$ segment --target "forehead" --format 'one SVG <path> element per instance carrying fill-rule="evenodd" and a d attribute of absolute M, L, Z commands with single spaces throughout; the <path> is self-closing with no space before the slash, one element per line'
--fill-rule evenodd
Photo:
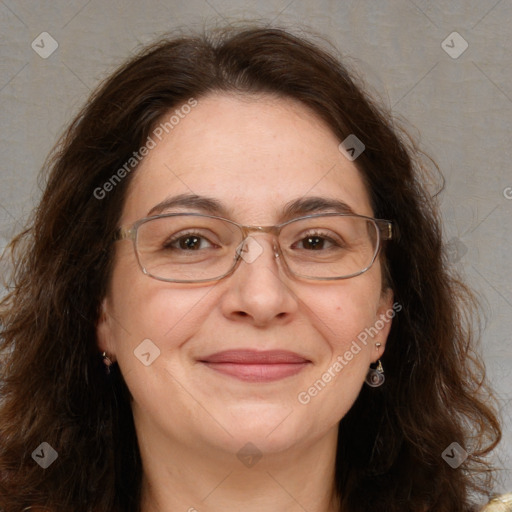
<path fill-rule="evenodd" d="M 307 107 L 294 100 L 268 96 L 238 95 L 215 93 L 197 100 L 197 105 L 186 114 L 176 118 L 160 136 L 161 140 L 152 136 L 156 143 L 137 169 L 129 188 L 122 216 L 122 223 L 130 223 L 149 214 L 152 208 L 170 196 L 185 194 L 214 197 L 224 206 L 228 215 L 243 223 L 276 223 L 284 204 L 305 196 L 324 197 L 344 201 L 355 213 L 373 216 L 368 194 L 359 171 L 355 165 L 344 157 L 337 148 L 340 142 L 328 125 Z M 173 112 L 163 117 L 162 122 L 168 121 Z"/>

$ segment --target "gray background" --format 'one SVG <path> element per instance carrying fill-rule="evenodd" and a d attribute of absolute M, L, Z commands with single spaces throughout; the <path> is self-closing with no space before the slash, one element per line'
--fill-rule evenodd
<path fill-rule="evenodd" d="M 140 1 L 64 0 L 41 1 L 0 0 L 0 42 L 2 58 L 0 65 L 0 249 L 21 225 L 40 195 L 37 174 L 56 139 L 95 86 L 134 51 L 157 36 L 181 26 L 198 29 L 246 19 L 270 22 L 296 29 L 304 25 L 329 38 L 342 53 L 350 56 L 349 65 L 363 75 L 385 104 L 409 122 L 409 129 L 421 139 L 421 145 L 438 163 L 446 179 L 446 189 L 441 196 L 446 239 L 452 264 L 461 271 L 482 300 L 486 317 L 481 348 L 487 364 L 489 377 L 497 390 L 504 422 L 504 438 L 495 463 L 502 468 L 496 491 L 512 491 L 512 357 L 510 337 L 512 310 L 510 216 L 512 212 L 511 134 L 512 94 L 512 0 L 431 1 L 425 0 L 314 0 L 237 1 L 233 0 Z M 33 41 L 48 52 L 50 41 L 40 33 L 47 32 L 59 43 L 56 52 L 44 59 L 31 46 Z M 449 35 L 456 30 L 463 39 Z M 467 41 L 468 48 L 458 56 Z"/>

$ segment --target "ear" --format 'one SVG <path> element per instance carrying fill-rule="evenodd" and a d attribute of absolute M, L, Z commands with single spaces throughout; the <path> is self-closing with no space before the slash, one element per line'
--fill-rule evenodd
<path fill-rule="evenodd" d="M 375 327 L 378 331 L 373 338 L 373 343 L 380 343 L 380 346 L 376 350 L 372 359 L 375 363 L 384 353 L 388 336 L 392 325 L 392 320 L 398 311 L 399 311 L 403 308 L 397 303 L 393 303 L 394 295 L 392 289 L 389 287 L 382 291 L 376 316 L 375 323 Z"/>
<path fill-rule="evenodd" d="M 106 352 L 111 360 L 115 361 L 114 347 L 112 341 L 113 338 L 112 333 L 111 316 L 109 313 L 109 303 L 107 298 L 104 298 L 101 304 L 100 314 L 96 324 L 96 331 L 97 345 L 101 353 Z"/>

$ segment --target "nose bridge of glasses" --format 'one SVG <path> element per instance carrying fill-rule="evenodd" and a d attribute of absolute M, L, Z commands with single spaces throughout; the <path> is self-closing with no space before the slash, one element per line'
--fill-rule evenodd
<path fill-rule="evenodd" d="M 277 226 L 265 226 L 247 225 L 243 225 L 239 227 L 241 227 L 245 238 L 246 237 L 247 237 L 249 233 L 259 232 L 260 233 L 268 233 L 276 235 L 276 237 L 279 232 L 279 227 Z"/>
<path fill-rule="evenodd" d="M 244 225 L 238 225 L 241 229 L 244 241 L 248 236 L 253 236 L 254 234 L 258 234 L 262 235 L 266 234 L 270 234 L 277 238 L 280 230 L 278 226 L 266 226 Z"/>
<path fill-rule="evenodd" d="M 255 240 L 254 234 L 267 235 L 269 234 L 272 235 L 272 240 L 270 241 L 273 252 L 275 257 L 279 257 L 279 243 L 277 239 L 279 234 L 280 230 L 279 226 L 266 226 L 244 225 L 240 225 L 241 230 L 243 235 L 243 241 L 247 241 L 248 237 L 253 237 Z"/>

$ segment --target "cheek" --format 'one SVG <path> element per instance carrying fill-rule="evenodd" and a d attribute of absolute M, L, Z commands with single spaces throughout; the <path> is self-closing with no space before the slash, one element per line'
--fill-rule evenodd
<path fill-rule="evenodd" d="M 180 345 L 192 334 L 194 327 L 200 323 L 200 315 L 206 315 L 209 308 L 204 308 L 205 298 L 209 289 L 189 286 L 185 289 L 179 285 L 158 281 L 143 274 L 126 246 L 116 261 L 109 294 L 110 331 L 111 342 L 121 367 L 128 371 L 140 363 L 135 358 L 139 346 L 144 342 L 156 353 L 165 353 Z M 151 341 L 155 348 L 147 341 Z"/>
<path fill-rule="evenodd" d="M 353 405 L 361 390 L 371 362 L 372 344 L 363 344 L 357 338 L 366 319 L 359 317 L 350 320 L 332 327 L 338 336 L 331 332 L 327 339 L 329 343 L 329 354 L 317 364 L 315 370 L 297 395 L 299 407 L 303 408 L 314 417 L 318 418 L 323 425 L 334 425 L 344 417 Z M 333 328 L 338 327 L 336 332 Z"/>
<path fill-rule="evenodd" d="M 347 413 L 359 394 L 370 365 L 375 347 L 372 337 L 380 295 L 380 281 L 376 280 L 369 274 L 366 279 L 356 279 L 348 280 L 336 286 L 325 286 L 314 300 L 311 296 L 308 303 L 312 310 L 310 317 L 315 319 L 315 327 L 324 341 L 325 350 L 317 362 L 314 374 L 298 396 L 299 403 L 315 409 L 315 414 L 321 415 L 330 410 L 329 419 L 338 421 Z"/>
<path fill-rule="evenodd" d="M 188 364 L 184 359 L 180 350 L 181 346 L 194 336 L 203 321 L 202 317 L 210 312 L 210 307 L 206 306 L 208 289 L 186 289 L 170 288 L 168 283 L 160 283 L 143 275 L 141 279 L 133 279 L 130 285 L 121 285 L 112 294 L 116 318 L 113 324 L 113 344 L 117 360 L 125 381 L 135 402 L 157 417 L 162 414 L 163 408 L 171 415 L 171 404 L 181 403 L 187 411 L 190 405 L 189 396 L 184 393 L 179 383 L 183 381 L 183 376 Z M 178 376 L 178 380 L 173 379 L 172 375 Z"/>
<path fill-rule="evenodd" d="M 116 305 L 115 312 L 125 331 L 129 332 L 130 338 L 134 341 L 149 338 L 163 350 L 168 350 L 184 341 L 201 321 L 201 316 L 208 314 L 209 309 L 204 307 L 205 299 L 208 291 L 204 289 L 181 290 L 172 288 L 166 283 L 153 282 L 149 283 L 135 280 L 134 284 L 128 289 L 118 291 L 113 297 Z M 149 277 L 143 276 L 147 282 Z M 123 351 L 125 347 L 120 347 Z"/>
<path fill-rule="evenodd" d="M 357 278 L 363 278 L 364 274 L 335 286 L 326 287 L 319 293 L 305 301 L 312 310 L 311 318 L 316 318 L 316 328 L 327 341 L 333 356 L 345 353 L 349 349 L 354 341 L 359 341 L 362 349 L 367 347 L 372 337 L 365 335 L 376 322 L 380 293 L 380 289 L 369 274 L 369 279 L 360 279 L 358 283 Z"/>

